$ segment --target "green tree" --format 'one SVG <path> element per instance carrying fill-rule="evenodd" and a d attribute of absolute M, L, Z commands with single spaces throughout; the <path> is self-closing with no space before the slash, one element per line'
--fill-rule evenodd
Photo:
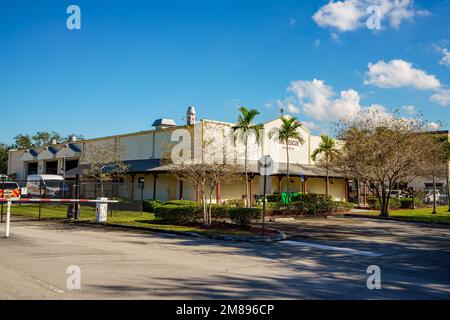
<path fill-rule="evenodd" d="M 55 132 L 39 131 L 32 138 L 32 139 L 34 143 L 34 147 L 42 147 L 51 144 L 54 139 L 58 143 L 62 142 L 62 136 L 58 133 Z"/>
<path fill-rule="evenodd" d="M 8 145 L 1 143 L 0 144 L 0 174 L 7 174 L 8 164 L 8 152 L 10 148 Z"/>
<path fill-rule="evenodd" d="M 251 202 L 249 198 L 249 189 L 248 166 L 248 151 L 249 137 L 254 135 L 258 144 L 260 143 L 260 135 L 263 128 L 263 124 L 254 124 L 255 117 L 260 114 L 258 110 L 252 109 L 250 110 L 244 107 L 242 107 L 238 110 L 242 113 L 238 117 L 237 124 L 233 127 L 234 133 L 235 142 L 239 139 L 243 143 L 245 147 L 245 163 L 244 167 L 245 175 L 246 197 L 246 207 L 250 207 L 249 206 Z"/>
<path fill-rule="evenodd" d="M 30 136 L 28 135 L 18 134 L 20 135 L 15 136 L 14 139 L 14 143 L 13 147 L 17 149 L 30 149 L 34 147 L 34 145 Z"/>
<path fill-rule="evenodd" d="M 321 142 L 316 150 L 312 153 L 312 157 L 313 161 L 317 162 L 320 156 L 322 157 L 319 161 L 319 165 L 324 167 L 326 171 L 326 195 L 329 196 L 330 186 L 330 181 L 329 177 L 330 167 L 333 160 L 339 152 L 339 149 L 337 148 L 336 141 L 332 138 L 326 135 L 321 135 Z"/>
<path fill-rule="evenodd" d="M 287 193 L 290 194 L 290 164 L 289 149 L 289 145 L 290 141 L 295 140 L 302 144 L 306 143 L 298 129 L 302 127 L 302 124 L 298 121 L 296 117 L 287 117 L 283 116 L 279 119 L 283 122 L 281 126 L 276 132 L 272 132 L 269 134 L 269 138 L 273 138 L 277 139 L 280 143 L 284 143 L 286 147 L 287 165 Z"/>

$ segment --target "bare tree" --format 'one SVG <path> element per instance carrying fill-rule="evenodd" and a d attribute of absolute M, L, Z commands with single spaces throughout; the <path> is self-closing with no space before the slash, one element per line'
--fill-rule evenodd
<path fill-rule="evenodd" d="M 428 135 L 424 134 L 429 127 L 428 123 L 419 116 L 413 119 L 405 119 L 397 116 L 397 114 L 382 114 L 378 111 L 370 109 L 343 120 L 338 124 L 338 136 L 343 142 L 342 151 L 333 163 L 335 167 L 348 177 L 357 180 L 365 181 L 380 203 L 380 215 L 385 217 L 389 216 L 389 204 L 391 191 L 397 183 L 407 181 L 420 174 L 422 167 L 426 164 L 429 151 L 425 150 L 429 144 Z"/>
<path fill-rule="evenodd" d="M 115 141 L 114 142 L 110 142 L 88 145 L 84 153 L 83 161 L 88 163 L 88 168 L 85 174 L 89 177 L 93 178 L 99 182 L 101 187 L 101 195 L 104 196 L 104 183 L 108 181 L 112 181 L 115 177 L 128 171 L 128 166 L 122 161 L 121 157 L 124 148 L 122 144 Z"/>
<path fill-rule="evenodd" d="M 216 189 L 220 184 L 231 183 L 238 179 L 243 170 L 238 165 L 195 163 L 187 162 L 185 163 L 173 166 L 172 173 L 176 175 L 181 179 L 188 182 L 197 189 L 201 196 L 201 201 L 203 209 L 203 217 L 205 226 L 209 227 L 212 223 L 213 196 Z"/>

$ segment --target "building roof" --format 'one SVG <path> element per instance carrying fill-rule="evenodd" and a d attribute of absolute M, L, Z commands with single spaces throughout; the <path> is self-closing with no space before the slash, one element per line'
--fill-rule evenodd
<path fill-rule="evenodd" d="M 129 171 L 131 173 L 141 172 L 145 172 L 157 167 L 158 167 L 162 164 L 160 159 L 146 159 L 144 160 L 136 160 L 124 161 L 125 164 L 128 165 Z"/>
<path fill-rule="evenodd" d="M 81 152 L 80 148 L 74 144 L 68 144 L 68 147 L 73 151 L 79 153 Z"/>
<path fill-rule="evenodd" d="M 294 164 L 290 164 L 289 169 L 290 175 L 294 176 L 317 177 L 326 177 L 326 171 L 322 168 L 315 165 Z M 146 170 L 148 172 L 160 173 L 165 172 L 170 172 L 176 170 L 176 165 L 172 164 L 166 164 Z M 275 167 L 275 171 L 270 175 L 287 175 L 287 163 L 277 163 Z M 260 173 L 258 162 L 254 161 L 250 161 L 248 165 L 248 173 L 253 174 L 259 175 Z M 343 176 L 339 174 L 334 172 L 330 172 L 330 177 L 337 178 L 342 178 Z"/>
<path fill-rule="evenodd" d="M 38 155 L 37 151 L 36 151 L 32 149 L 31 149 L 26 152 L 30 153 L 33 157 L 37 157 Z"/>

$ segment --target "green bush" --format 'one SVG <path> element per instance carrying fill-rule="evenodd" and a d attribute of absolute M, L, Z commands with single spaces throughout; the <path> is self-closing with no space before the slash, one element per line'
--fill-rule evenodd
<path fill-rule="evenodd" d="M 155 212 L 155 208 L 162 205 L 162 202 L 158 200 L 147 200 L 143 202 L 143 211 L 146 212 L 152 213 Z"/>
<path fill-rule="evenodd" d="M 168 204 L 163 204 L 165 205 L 155 207 L 155 217 L 158 219 L 164 220 L 165 222 L 170 223 L 182 225 L 185 224 L 190 224 L 202 219 L 203 215 L 202 213 L 201 206 L 182 205 Z"/>
<path fill-rule="evenodd" d="M 203 208 L 201 204 L 193 202 L 188 203 L 187 205 L 179 204 L 173 204 L 170 200 L 170 204 L 165 203 L 155 208 L 155 217 L 162 220 L 167 223 L 182 225 L 190 224 L 203 221 Z M 249 225 L 252 220 L 261 218 L 262 208 L 250 208 L 230 207 L 218 205 L 212 205 L 212 220 L 215 222 L 224 222 L 229 220 L 234 223 L 241 225 Z"/>
<path fill-rule="evenodd" d="M 353 208 L 354 206 L 354 204 L 349 202 L 339 201 L 334 201 L 334 210 L 339 212 L 340 211 L 346 211 Z"/>
<path fill-rule="evenodd" d="M 334 201 L 332 197 L 330 196 L 315 194 L 306 194 L 301 197 L 301 200 L 297 201 L 292 204 L 293 207 L 301 212 L 306 214 L 313 215 L 323 213 L 332 212 L 335 207 Z"/>
<path fill-rule="evenodd" d="M 379 202 L 378 198 L 374 197 L 369 197 L 367 200 L 368 203 L 370 208 L 374 210 L 380 210 L 381 207 Z M 399 209 L 401 205 L 401 201 L 400 199 L 391 197 L 389 201 L 389 209 Z"/>
<path fill-rule="evenodd" d="M 164 203 L 164 205 L 171 205 L 188 206 L 198 206 L 199 204 L 198 202 L 187 200 L 172 200 Z"/>
<path fill-rule="evenodd" d="M 260 219 L 262 215 L 262 209 L 260 208 L 244 208 L 230 207 L 228 208 L 227 209 L 227 214 L 229 219 L 234 223 L 245 226 L 250 225 L 252 220 Z"/>
<path fill-rule="evenodd" d="M 267 195 L 266 198 L 268 203 L 274 203 L 281 202 L 281 195 L 279 194 L 276 194 L 272 195 Z"/>
<path fill-rule="evenodd" d="M 244 200 L 242 199 L 232 199 L 224 201 L 224 205 L 226 206 L 235 207 L 244 207 Z"/>
<path fill-rule="evenodd" d="M 403 209 L 412 209 L 414 208 L 413 203 L 414 203 L 416 208 L 423 207 L 422 202 L 420 199 L 416 198 L 401 198 L 400 201 L 400 208 Z"/>

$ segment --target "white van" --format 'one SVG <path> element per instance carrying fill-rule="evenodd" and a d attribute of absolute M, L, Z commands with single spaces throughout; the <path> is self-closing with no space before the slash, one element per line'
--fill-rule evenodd
<path fill-rule="evenodd" d="M 40 175 L 32 175 L 28 176 L 26 186 L 27 190 L 27 194 L 29 197 L 38 196 L 47 196 L 51 197 L 56 196 L 62 196 L 68 194 L 68 188 L 65 182 L 63 177 L 58 175 L 47 175 L 44 174 Z"/>

